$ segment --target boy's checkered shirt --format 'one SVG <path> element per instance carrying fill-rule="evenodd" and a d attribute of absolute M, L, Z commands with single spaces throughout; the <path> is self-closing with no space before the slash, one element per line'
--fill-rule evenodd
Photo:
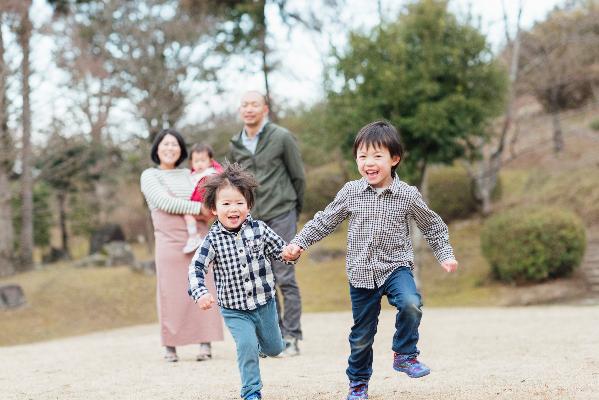
<path fill-rule="evenodd" d="M 213 265 L 217 294 L 218 304 L 222 307 L 240 310 L 252 310 L 267 303 L 275 294 L 274 277 L 269 257 L 282 261 L 280 255 L 285 243 L 279 236 L 262 221 L 254 220 L 249 214 L 237 233 L 229 231 L 218 221 L 212 225 L 207 236 L 200 247 L 196 252 L 190 264 L 188 273 L 189 285 L 188 294 L 196 301 L 208 291 L 205 285 L 205 276 L 209 266 Z"/>
<path fill-rule="evenodd" d="M 353 287 L 371 289 L 381 286 L 395 269 L 402 267 L 413 267 L 414 259 L 409 227 L 409 219 L 413 218 L 430 246 L 439 262 L 455 258 L 450 244 L 447 226 L 437 214 L 428 208 L 417 188 L 402 182 L 398 177 L 394 177 L 392 184 L 379 194 L 367 182 L 364 178 L 346 183 L 333 200 L 324 210 L 317 213 L 291 242 L 305 249 L 329 234 L 344 220 L 349 217 L 348 244 L 346 259 L 346 269 L 349 280 Z"/>

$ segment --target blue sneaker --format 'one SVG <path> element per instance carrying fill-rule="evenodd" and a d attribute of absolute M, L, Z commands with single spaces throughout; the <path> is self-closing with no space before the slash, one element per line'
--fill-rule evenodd
<path fill-rule="evenodd" d="M 347 400 L 355 400 L 368 399 L 368 382 L 364 381 L 350 381 L 349 388 L 349 392 L 347 396 Z"/>
<path fill-rule="evenodd" d="M 261 400 L 262 398 L 261 393 L 259 392 L 254 392 L 244 399 L 245 400 Z"/>
<path fill-rule="evenodd" d="M 430 369 L 425 365 L 421 363 L 417 360 L 416 356 L 412 355 L 402 355 L 394 352 L 394 357 L 393 366 L 394 370 L 406 373 L 409 377 L 414 378 L 419 378 L 427 375 L 430 373 Z"/>

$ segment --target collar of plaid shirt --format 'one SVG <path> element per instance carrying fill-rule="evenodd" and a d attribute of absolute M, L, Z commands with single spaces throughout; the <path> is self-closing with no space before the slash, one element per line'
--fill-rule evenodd
<path fill-rule="evenodd" d="M 214 228 L 224 233 L 230 234 L 231 235 L 235 235 L 242 231 L 244 228 L 254 220 L 249 212 L 246 218 L 238 228 L 234 231 L 227 229 L 218 219 L 215 221 Z"/>
<path fill-rule="evenodd" d="M 398 176 L 394 175 L 391 185 L 384 189 L 381 194 L 387 192 L 385 191 L 390 190 L 394 195 L 399 193 L 401 186 L 400 180 Z M 366 178 L 361 178 L 359 184 L 360 184 L 359 189 L 362 192 L 366 191 L 369 188 L 373 190 L 373 191 L 377 191 L 367 182 Z"/>

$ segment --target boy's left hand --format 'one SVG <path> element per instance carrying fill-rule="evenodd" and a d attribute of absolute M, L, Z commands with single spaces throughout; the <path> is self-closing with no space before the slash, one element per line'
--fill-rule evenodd
<path fill-rule="evenodd" d="M 441 265 L 446 271 L 447 272 L 449 273 L 457 271 L 458 267 L 458 262 L 454 259 L 449 259 L 442 262 Z"/>
<path fill-rule="evenodd" d="M 288 244 L 288 245 L 284 247 L 281 256 L 285 261 L 294 261 L 298 259 L 303 251 L 303 250 L 300 246 L 293 244 Z"/>

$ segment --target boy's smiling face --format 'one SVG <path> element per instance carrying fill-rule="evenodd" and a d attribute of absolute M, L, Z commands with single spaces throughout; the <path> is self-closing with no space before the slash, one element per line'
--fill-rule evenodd
<path fill-rule="evenodd" d="M 393 179 L 391 172 L 391 168 L 400 162 L 400 156 L 391 156 L 389 150 L 383 146 L 367 146 L 361 145 L 356 152 L 356 160 L 359 172 L 373 188 L 386 188 L 392 183 Z"/>
<path fill-rule="evenodd" d="M 216 197 L 216 209 L 211 211 L 226 229 L 233 230 L 238 228 L 245 220 L 249 212 L 249 209 L 247 201 L 241 192 L 236 188 L 230 185 L 228 185 L 218 190 Z"/>

